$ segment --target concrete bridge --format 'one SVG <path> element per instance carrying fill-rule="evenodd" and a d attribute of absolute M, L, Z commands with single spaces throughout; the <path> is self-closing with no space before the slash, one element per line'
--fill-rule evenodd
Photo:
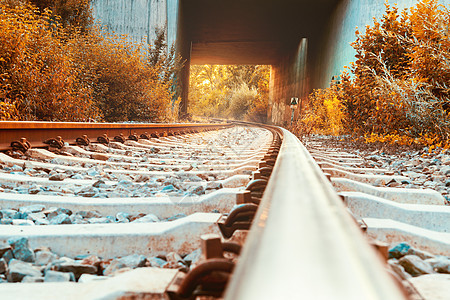
<path fill-rule="evenodd" d="M 283 124 L 290 120 L 291 113 L 289 105 L 291 97 L 305 98 L 314 88 L 321 88 L 329 86 L 332 76 L 340 74 L 343 66 L 354 60 L 354 53 L 349 43 L 355 39 L 354 33 L 356 26 L 364 28 L 366 24 L 372 24 L 372 18 L 381 16 L 384 11 L 384 0 L 186 0 L 92 0 L 95 18 L 115 32 L 129 34 L 135 41 L 147 37 L 150 42 L 154 37 L 154 28 L 166 26 L 169 43 L 176 43 L 177 50 L 187 62 L 180 80 L 180 91 L 182 99 L 182 111 L 186 112 L 188 103 L 189 64 L 264 64 L 272 66 L 268 118 L 275 124 Z M 397 0 L 398 6 L 402 8 L 414 5 L 418 0 Z M 441 0 L 441 3 L 449 4 L 450 0 Z"/>

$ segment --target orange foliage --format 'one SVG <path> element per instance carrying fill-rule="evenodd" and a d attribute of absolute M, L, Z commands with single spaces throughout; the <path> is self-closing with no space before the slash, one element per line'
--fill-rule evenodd
<path fill-rule="evenodd" d="M 77 85 L 77 72 L 72 63 L 73 57 L 62 40 L 66 35 L 57 22 L 52 20 L 48 11 L 44 12 L 40 15 L 36 14 L 33 7 L 27 5 L 10 8 L 2 5 L 0 15 L 0 69 L 3 79 L 0 89 L 3 97 L 1 101 L 15 105 L 20 113 L 19 118 L 29 120 L 33 119 L 44 120 L 82 120 L 88 117 L 96 117 L 95 111 L 85 113 L 84 108 L 91 106 L 91 100 L 89 96 L 74 89 Z"/>
<path fill-rule="evenodd" d="M 260 65 L 192 65 L 190 71 L 190 75 L 189 98 L 191 102 L 189 109 L 191 114 L 199 116 L 245 119 L 257 122 L 267 122 L 267 116 L 268 99 L 269 89 L 270 66 Z"/>
<path fill-rule="evenodd" d="M 397 8 L 386 3 L 386 11 L 380 21 L 374 19 L 374 26 L 367 26 L 364 33 L 356 32 L 356 40 L 352 45 L 356 51 L 356 60 L 347 71 L 341 74 L 340 82 L 332 88 L 342 106 L 345 117 L 342 121 L 343 129 L 349 133 L 360 134 L 388 141 L 411 141 L 428 144 L 431 139 L 436 143 L 446 140 L 450 137 L 450 124 L 446 110 L 450 104 L 450 37 L 449 33 L 450 19 L 450 9 L 438 4 L 438 0 L 422 0 L 413 8 L 399 12 Z M 335 97 L 329 92 L 322 92 L 331 96 Z M 314 100 L 314 94 L 310 98 Z"/>
<path fill-rule="evenodd" d="M 308 134 L 312 132 L 316 133 L 336 135 L 342 133 L 342 124 L 344 117 L 343 106 L 339 98 L 340 91 L 334 86 L 328 89 L 319 89 L 314 91 L 309 97 L 308 107 L 306 108 L 301 120 L 296 124 L 294 125 L 295 131 L 300 130 Z"/>
<path fill-rule="evenodd" d="M 179 64 L 179 58 L 175 57 L 174 52 L 163 47 L 164 37 L 159 36 L 161 46 L 155 48 L 147 45 L 128 42 L 127 38 L 109 34 L 95 25 L 84 29 L 80 21 L 89 19 L 85 14 L 89 10 L 84 5 L 89 2 L 84 0 L 62 1 L 38 1 L 42 7 L 50 6 L 70 13 L 61 19 L 49 10 L 40 10 L 29 4 L 21 4 L 25 1 L 0 0 L 0 80 L 0 119 L 84 121 L 91 119 L 110 121 L 161 121 L 174 118 L 177 112 L 174 108 L 172 85 L 173 75 Z M 156 63 L 151 62 L 156 51 L 169 54 L 160 56 Z M 58 19 L 64 20 L 66 26 L 62 26 Z M 76 3 L 82 5 L 77 10 Z"/>
<path fill-rule="evenodd" d="M 82 70 L 84 89 L 92 91 L 96 106 L 100 109 L 103 119 L 109 121 L 130 121 L 135 120 L 146 121 L 163 121 L 172 118 L 176 115 L 171 104 L 172 94 L 170 90 L 172 82 L 160 76 L 161 67 L 149 65 L 143 45 L 137 45 L 128 41 L 125 36 L 120 37 L 104 34 L 100 35 L 93 31 L 81 38 L 77 37 L 68 42 L 74 54 L 78 70 Z"/>

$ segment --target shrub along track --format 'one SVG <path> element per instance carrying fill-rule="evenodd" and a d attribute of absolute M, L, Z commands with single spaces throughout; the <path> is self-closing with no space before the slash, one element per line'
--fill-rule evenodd
<path fill-rule="evenodd" d="M 304 146 L 289 132 L 281 128 L 243 123 L 154 125 L 150 124 L 28 123 L 3 122 L 1 134 L 0 175 L 0 280 L 18 282 L 45 282 L 41 284 L 0 284 L 1 299 L 47 299 L 56 298 L 108 299 L 142 297 L 161 299 L 186 299 L 205 294 L 221 296 L 232 274 L 224 298 L 229 299 L 267 299 L 301 297 L 356 299 L 405 299 L 403 287 L 390 277 L 380 256 L 368 242 L 367 236 L 383 241 L 383 236 L 374 234 L 369 221 L 364 221 L 368 228 L 365 234 L 355 220 L 360 220 L 360 214 L 349 204 L 354 216 L 349 214 L 343 202 Z M 333 153 L 318 153 L 329 156 L 323 160 L 332 160 Z M 351 163 L 358 163 L 356 158 L 348 158 Z M 344 195 L 347 203 L 352 195 Z"/>

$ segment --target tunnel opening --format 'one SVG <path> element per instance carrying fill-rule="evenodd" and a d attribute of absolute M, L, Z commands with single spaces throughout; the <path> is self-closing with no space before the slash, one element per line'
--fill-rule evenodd
<path fill-rule="evenodd" d="M 216 65 L 250 66 L 271 65 L 271 74 L 268 83 L 267 100 L 268 104 L 265 113 L 268 123 L 283 125 L 300 116 L 300 106 L 292 113 L 291 98 L 298 98 L 300 102 L 304 101 L 313 88 L 317 86 L 318 62 L 322 39 L 328 25 L 326 21 L 340 0 L 303 0 L 259 1 L 254 0 L 236 1 L 216 1 L 194 0 L 191 1 L 180 1 L 178 36 L 178 48 L 186 62 L 186 67 L 181 77 L 180 94 L 182 100 L 180 108 L 182 113 L 186 112 L 190 115 L 198 114 L 198 103 L 204 96 L 195 95 L 195 85 L 190 82 L 194 77 L 189 75 L 200 65 Z M 217 104 L 208 114 L 242 119 L 238 112 L 234 115 L 222 106 Z M 220 93 L 216 88 L 213 93 Z M 230 100 L 225 103 L 234 103 Z"/>
<path fill-rule="evenodd" d="M 271 71 L 271 65 L 212 65 L 208 64 L 200 65 L 190 65 L 189 90 L 189 102 L 188 111 L 189 115 L 195 118 L 218 118 L 225 119 L 244 120 L 262 123 L 267 123 L 267 112 L 269 105 L 269 90 Z"/>

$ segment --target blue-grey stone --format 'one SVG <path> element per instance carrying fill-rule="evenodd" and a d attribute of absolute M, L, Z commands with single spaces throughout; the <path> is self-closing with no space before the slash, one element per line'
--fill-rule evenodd
<path fill-rule="evenodd" d="M 450 274 L 450 258 L 445 256 L 440 256 L 438 255 L 433 258 L 427 259 L 426 262 L 430 264 L 435 272 L 441 273 Z"/>
<path fill-rule="evenodd" d="M 18 211 L 11 209 L 3 209 L 1 210 L 0 211 L 0 217 L 1 219 L 5 218 L 14 219 L 20 219 L 22 216 L 22 214 Z"/>
<path fill-rule="evenodd" d="M 75 261 L 57 262 L 57 261 L 52 263 L 53 267 L 54 270 L 64 272 L 70 272 L 74 273 L 76 279 L 78 279 L 81 275 L 85 273 L 90 274 L 97 274 L 98 269 L 96 266 L 90 265 L 85 265 Z"/>
<path fill-rule="evenodd" d="M 98 192 L 98 189 L 97 189 L 93 187 L 87 187 L 89 188 L 84 188 L 80 190 L 80 191 L 75 194 L 82 197 L 91 197 L 95 196 Z"/>
<path fill-rule="evenodd" d="M 389 258 L 396 258 L 398 259 L 406 255 L 411 247 L 409 244 L 405 243 L 400 243 L 393 247 L 394 248 L 389 249 Z"/>
<path fill-rule="evenodd" d="M 21 171 L 19 172 L 14 171 L 14 172 L 9 173 L 12 175 L 27 175 L 25 173 Z"/>
<path fill-rule="evenodd" d="M 132 268 L 136 268 L 145 266 L 146 261 L 147 263 L 147 259 L 145 256 L 136 254 L 132 254 L 118 259 L 118 261 L 126 265 L 127 267 Z"/>
<path fill-rule="evenodd" d="M 203 181 L 202 178 L 199 177 L 195 175 L 194 176 L 190 176 L 189 179 L 189 181 L 194 182 L 198 182 Z"/>
<path fill-rule="evenodd" d="M 172 185 L 168 185 L 166 186 L 160 191 L 165 192 L 175 191 L 175 187 Z"/>
<path fill-rule="evenodd" d="M 77 173 L 75 174 L 72 176 L 71 175 L 71 179 L 82 180 L 85 178 L 80 174 Z"/>
<path fill-rule="evenodd" d="M 147 260 L 150 262 L 151 267 L 157 267 L 161 268 L 165 266 L 167 263 L 168 262 L 160 258 L 156 257 L 152 257 Z"/>
<path fill-rule="evenodd" d="M 103 275 L 107 276 L 110 275 L 111 275 L 120 269 L 125 268 L 127 268 L 127 265 L 117 259 L 115 259 L 110 262 L 110 263 L 103 271 Z"/>
<path fill-rule="evenodd" d="M 96 275 L 90 274 L 82 274 L 79 279 L 78 282 L 78 283 L 93 282 L 91 281 L 103 280 L 108 279 L 108 277 Z"/>
<path fill-rule="evenodd" d="M 130 214 L 129 214 L 125 212 L 118 212 L 116 215 L 116 217 L 117 221 L 123 223 L 127 223 L 129 222 Z"/>
<path fill-rule="evenodd" d="M 41 277 L 42 275 L 41 271 L 40 271 L 31 265 L 33 264 L 22 261 L 14 259 L 12 259 L 9 263 L 7 277 L 9 282 L 20 282 L 25 276 L 36 277 Z"/>
<path fill-rule="evenodd" d="M 56 212 L 59 214 L 66 214 L 70 216 L 71 214 L 72 216 L 72 211 L 70 209 L 62 208 L 57 208 Z"/>
<path fill-rule="evenodd" d="M 96 188 L 99 188 L 105 185 L 105 181 L 101 180 L 97 180 L 92 186 Z"/>
<path fill-rule="evenodd" d="M 37 204 L 28 206 L 21 207 L 19 208 L 19 212 L 28 214 L 41 212 L 45 209 L 45 205 Z"/>
<path fill-rule="evenodd" d="M 44 277 L 40 276 L 39 277 L 27 275 L 28 276 L 22 277 L 24 278 L 20 281 L 23 283 L 40 283 L 44 282 Z"/>
<path fill-rule="evenodd" d="M 116 222 L 116 218 L 113 216 L 106 216 L 106 220 L 107 219 L 112 223 Z"/>
<path fill-rule="evenodd" d="M 35 260 L 35 255 L 33 251 L 29 246 L 28 239 L 24 237 L 13 237 L 9 239 L 8 240 L 9 245 L 10 244 L 12 248 L 12 252 L 15 259 L 20 260 L 26 262 L 34 262 Z"/>
<path fill-rule="evenodd" d="M 48 179 L 51 181 L 63 181 L 67 176 L 65 174 L 61 174 L 60 173 L 56 174 L 50 175 Z"/>
<path fill-rule="evenodd" d="M 15 190 L 20 194 L 28 194 L 28 188 L 24 187 L 17 187 Z"/>
<path fill-rule="evenodd" d="M 128 187 L 133 185 L 133 182 L 129 180 L 121 180 L 116 184 L 120 186 Z"/>
<path fill-rule="evenodd" d="M 202 186 L 194 186 L 190 188 L 189 189 L 188 191 L 193 194 L 200 195 L 206 194 L 205 193 L 205 188 Z"/>
<path fill-rule="evenodd" d="M 90 254 L 81 254 L 76 256 L 73 258 L 76 260 L 82 260 L 91 256 Z"/>
<path fill-rule="evenodd" d="M 182 218 L 186 217 L 186 214 L 182 213 L 178 213 L 180 214 L 177 214 L 168 218 L 167 217 L 167 221 L 172 221 Z"/>
<path fill-rule="evenodd" d="M 62 213 L 64 214 L 60 214 L 51 219 L 49 224 L 52 225 L 68 224 L 72 224 L 71 220 L 69 215 Z"/>
<path fill-rule="evenodd" d="M 102 218 L 89 218 L 87 221 L 91 224 L 103 224 L 109 223 L 113 222 L 109 219 L 105 217 L 100 217 Z"/>
<path fill-rule="evenodd" d="M 10 245 L 8 244 L 1 243 L 0 246 L 0 258 L 8 251 L 10 251 L 12 249 Z"/>
<path fill-rule="evenodd" d="M 186 262 L 189 266 L 196 263 L 200 260 L 202 253 L 201 249 L 200 248 L 195 250 L 194 251 L 187 255 L 183 258 L 184 262 Z"/>
<path fill-rule="evenodd" d="M 207 185 L 206 190 L 217 189 L 221 189 L 223 188 L 223 184 L 220 182 L 208 182 Z"/>
<path fill-rule="evenodd" d="M 97 193 L 97 194 L 92 197 L 94 198 L 108 198 L 110 197 L 108 193 L 104 192 L 101 192 Z"/>
<path fill-rule="evenodd" d="M 94 210 L 95 211 L 79 211 L 75 214 L 77 214 L 87 219 L 92 218 L 101 218 L 102 216 L 99 212 Z"/>
<path fill-rule="evenodd" d="M 415 255 L 419 257 L 423 260 L 429 259 L 434 257 L 434 255 L 428 252 L 418 249 L 416 249 L 412 247 L 410 247 L 407 252 L 406 255 Z"/>
<path fill-rule="evenodd" d="M 59 257 L 55 254 L 49 251 L 45 250 L 41 251 L 38 251 L 35 255 L 35 265 L 44 266 L 57 260 L 58 258 Z"/>
<path fill-rule="evenodd" d="M 12 171 L 23 171 L 23 168 L 17 165 L 13 165 L 11 168 Z"/>
<path fill-rule="evenodd" d="M 0 274 L 3 274 L 7 272 L 8 266 L 8 265 L 5 259 L 1 258 L 0 261 Z"/>
<path fill-rule="evenodd" d="M 51 207 L 49 208 L 44 210 L 43 213 L 46 215 L 49 220 L 58 215 L 58 208 L 56 207 Z"/>
<path fill-rule="evenodd" d="M 36 225 L 49 225 L 50 223 L 50 221 L 46 219 L 40 218 L 41 219 L 36 219 L 35 222 Z"/>
<path fill-rule="evenodd" d="M 15 219 L 14 219 L 12 223 L 12 225 L 25 226 L 33 226 L 36 224 L 31 220 Z"/>
<path fill-rule="evenodd" d="M 45 273 L 44 282 L 64 282 L 75 281 L 75 277 L 73 273 L 71 272 L 61 272 L 57 271 L 47 270 Z"/>
<path fill-rule="evenodd" d="M 434 273 L 433 269 L 430 264 L 424 261 L 419 257 L 414 255 L 406 255 L 399 259 L 399 263 L 405 270 L 407 272 L 413 276 L 417 276 L 426 274 L 430 274 Z"/>
<path fill-rule="evenodd" d="M 133 221 L 131 222 L 134 223 L 143 223 L 158 222 L 160 221 L 158 217 L 156 215 L 152 214 L 148 214 L 140 218 Z"/>
<path fill-rule="evenodd" d="M 2 256 L 3 260 L 4 258 L 7 263 L 9 263 L 13 258 L 14 260 L 13 252 L 12 254 L 12 250 L 7 250 Z"/>
<path fill-rule="evenodd" d="M 87 171 L 87 175 L 91 176 L 95 176 L 100 174 L 98 170 L 94 167 L 92 168 L 91 168 Z"/>
<path fill-rule="evenodd" d="M 27 219 L 29 220 L 36 221 L 38 219 L 46 219 L 46 215 L 42 212 L 38 212 L 34 213 L 28 213 L 27 215 Z"/>
<path fill-rule="evenodd" d="M 3 225 L 9 225 L 13 224 L 13 219 L 8 218 L 4 218 L 0 220 L 0 224 Z"/>

